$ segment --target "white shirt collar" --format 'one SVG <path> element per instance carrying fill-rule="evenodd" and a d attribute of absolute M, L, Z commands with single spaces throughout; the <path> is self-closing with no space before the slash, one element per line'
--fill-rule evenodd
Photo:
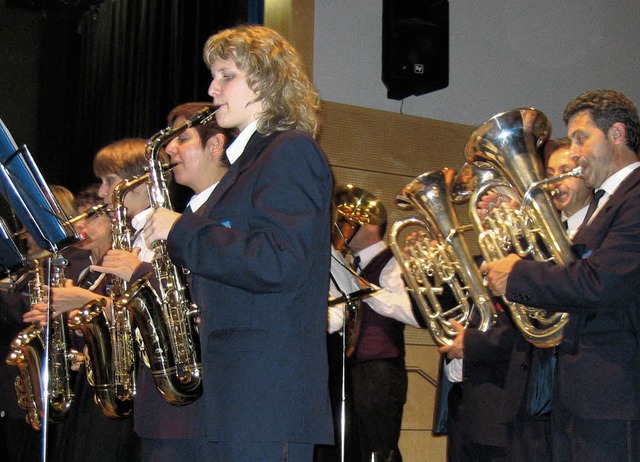
<path fill-rule="evenodd" d="M 248 125 L 236 138 L 231 145 L 227 148 L 226 153 L 230 163 L 232 164 L 236 162 L 243 152 L 249 140 L 253 134 L 257 129 L 257 125 L 258 121 L 256 120 Z"/>
<path fill-rule="evenodd" d="M 208 199 L 215 188 L 219 182 L 216 182 L 198 194 L 195 194 L 190 200 L 187 207 L 190 207 L 192 212 L 196 212 Z"/>
<path fill-rule="evenodd" d="M 583 222 L 589 207 L 588 203 L 587 205 L 579 210 L 569 217 L 567 218 L 563 211 L 562 214 L 562 218 L 567 220 L 567 234 L 571 239 L 575 233 L 582 223 Z"/>
<path fill-rule="evenodd" d="M 151 214 L 153 210 L 150 206 L 149 208 L 145 209 L 134 216 L 131 221 L 133 228 L 137 231 L 144 227 L 148 218 Z"/>
<path fill-rule="evenodd" d="M 639 162 L 635 162 L 624 167 L 606 179 L 603 183 L 598 189 L 603 189 L 605 192 L 603 199 L 613 194 L 615 191 L 628 175 L 640 166 L 640 160 Z M 602 199 L 599 203 L 603 203 Z"/>

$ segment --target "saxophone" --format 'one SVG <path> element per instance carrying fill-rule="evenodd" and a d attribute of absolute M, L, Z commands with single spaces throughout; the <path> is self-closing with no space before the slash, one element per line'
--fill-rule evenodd
<path fill-rule="evenodd" d="M 128 305 L 134 317 L 143 340 L 156 386 L 168 403 L 178 406 L 189 404 L 198 398 L 202 393 L 202 381 L 199 337 L 195 323 L 198 312 L 197 307 L 190 302 L 186 286 L 184 270 L 171 263 L 165 241 L 157 241 L 154 246 L 155 255 L 153 261 L 154 272 L 160 287 L 160 310 L 150 309 L 156 306 L 152 299 L 146 300 L 141 297 L 132 298 Z M 212 119 L 215 111 L 205 108 L 175 128 L 168 127 L 154 135 L 147 143 L 146 153 L 149 164 L 149 180 L 147 184 L 152 208 L 157 209 L 163 207 L 172 209 L 162 163 L 158 157 L 160 150 L 174 138 L 192 126 L 208 123 Z M 134 290 L 148 282 L 149 274 L 134 283 L 130 289 Z M 151 296 L 147 290 L 146 295 Z"/>
<path fill-rule="evenodd" d="M 19 373 L 15 385 L 19 405 L 27 411 L 25 419 L 36 431 L 42 428 L 44 414 L 48 413 L 50 420 L 59 421 L 65 416 L 73 401 L 71 374 L 71 362 L 74 356 L 68 347 L 65 314 L 61 314 L 50 320 L 48 350 L 45 328 L 35 323 L 22 330 L 11 343 L 10 352 L 6 360 L 7 364 L 17 366 Z M 33 278 L 29 282 L 30 306 L 45 300 L 46 293 L 43 281 L 43 269 L 38 261 L 34 260 Z M 51 287 L 62 287 L 64 280 L 64 273 L 63 269 L 67 262 L 63 257 L 51 257 Z M 43 363 L 47 359 L 48 382 L 47 403 L 43 401 L 44 391 Z"/>
<path fill-rule="evenodd" d="M 81 307 L 69 321 L 69 328 L 82 331 L 86 343 L 87 373 L 89 383 L 94 387 L 95 399 L 104 414 L 109 417 L 119 419 L 129 417 L 133 409 L 133 403 L 136 393 L 136 361 L 132 323 L 128 309 L 120 300 L 127 288 L 126 282 L 114 276 L 109 283 L 110 296 L 112 303 L 112 317 L 110 321 L 105 312 L 107 303 L 103 297 L 97 298 Z M 131 250 L 130 231 L 127 225 L 127 211 L 123 204 L 124 195 L 131 189 L 138 185 L 141 181 L 134 184 L 126 181 L 116 185 L 112 198 L 113 216 L 111 222 L 113 249 Z"/>

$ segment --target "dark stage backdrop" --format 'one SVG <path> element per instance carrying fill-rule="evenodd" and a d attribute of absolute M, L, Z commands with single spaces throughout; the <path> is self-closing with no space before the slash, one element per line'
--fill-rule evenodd
<path fill-rule="evenodd" d="M 261 23 L 263 19 L 263 0 L 6 0 L 0 2 L 0 28 L 4 26 L 5 35 L 15 36 L 10 30 L 25 31 L 25 40 L 16 40 L 16 49 L 2 50 L 0 57 L 6 56 L 5 65 L 21 68 L 0 69 L 0 77 L 7 73 L 11 78 L 1 78 L 0 85 L 14 84 L 0 92 L 8 96 L 0 103 L 0 115 L 19 144 L 28 144 L 39 167 L 48 182 L 64 185 L 75 193 L 95 180 L 92 171 L 92 157 L 104 145 L 123 137 L 149 137 L 166 126 L 166 115 L 173 106 L 188 101 L 209 101 L 207 91 L 210 75 L 202 59 L 202 50 L 207 38 L 218 30 L 246 22 Z M 22 26 L 10 22 L 18 9 L 29 9 L 35 19 Z M 22 49 L 34 69 L 25 68 L 19 54 Z M 14 130 L 29 137 L 18 139 Z M 20 95 L 31 95 L 31 104 Z M 29 126 L 11 127 L 10 122 Z"/>

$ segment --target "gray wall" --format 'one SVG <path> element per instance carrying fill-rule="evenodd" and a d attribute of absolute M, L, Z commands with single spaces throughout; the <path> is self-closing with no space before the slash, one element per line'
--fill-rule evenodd
<path fill-rule="evenodd" d="M 386 88 L 381 80 L 382 0 L 315 0 L 314 79 L 322 98 L 329 101 L 471 125 L 479 125 L 495 114 L 517 107 L 535 107 L 545 112 L 552 124 L 554 138 L 567 134 L 561 116 L 566 103 L 584 90 L 610 88 L 620 90 L 640 105 L 640 38 L 640 2 L 636 0 L 457 0 L 450 0 L 450 83 L 446 89 L 419 96 L 409 96 L 403 102 L 386 98 Z"/>

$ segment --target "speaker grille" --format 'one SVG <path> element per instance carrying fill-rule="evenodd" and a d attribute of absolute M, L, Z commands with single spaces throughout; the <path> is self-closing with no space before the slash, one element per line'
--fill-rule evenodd
<path fill-rule="evenodd" d="M 447 0 L 413 0 L 407 1 L 383 0 L 382 80 L 386 87 L 388 98 L 400 100 L 412 95 L 420 95 L 447 87 L 449 82 L 449 5 Z"/>

